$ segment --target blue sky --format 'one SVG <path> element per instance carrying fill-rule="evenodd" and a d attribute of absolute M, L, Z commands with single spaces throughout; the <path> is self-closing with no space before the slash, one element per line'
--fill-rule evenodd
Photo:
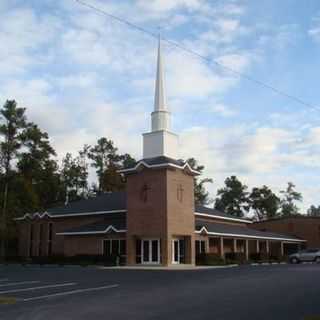
<path fill-rule="evenodd" d="M 319 108 L 315 110 L 278 95 L 242 78 L 237 77 L 212 63 L 208 63 L 164 43 L 168 104 L 172 111 L 174 131 L 180 134 L 181 157 L 193 156 L 206 166 L 206 175 L 213 178 L 214 184 L 208 188 L 213 196 L 226 177 L 235 174 L 251 187 L 266 184 L 276 191 L 285 188 L 287 182 L 291 180 L 304 195 L 303 211 L 312 203 L 319 206 L 320 142 L 320 91 L 318 87 L 320 64 L 320 4 L 318 0 L 259 0 L 152 0 L 120 1 L 84 0 L 88 3 L 125 18 L 153 32 L 161 28 L 163 37 L 176 41 L 208 58 L 246 74 L 297 97 Z M 13 98 L 22 106 L 27 107 L 29 118 L 48 132 L 60 158 L 67 152 L 76 153 L 84 143 L 93 144 L 98 137 L 104 136 L 113 139 L 122 152 L 129 152 L 139 159 L 141 155 L 141 133 L 150 130 L 149 114 L 152 110 L 156 61 L 156 40 L 87 9 L 72 0 L 51 0 L 35 1 L 1 0 L 0 5 L 0 103 Z"/>

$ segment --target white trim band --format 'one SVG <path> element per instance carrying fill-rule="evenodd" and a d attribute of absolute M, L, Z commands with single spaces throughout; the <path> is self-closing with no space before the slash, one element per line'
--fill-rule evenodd
<path fill-rule="evenodd" d="M 177 164 L 167 163 L 151 165 L 147 164 L 146 162 L 142 160 L 143 161 L 138 162 L 136 166 L 132 168 L 119 170 L 118 172 L 121 173 L 128 173 L 136 171 L 141 165 L 145 166 L 147 168 L 154 168 L 171 167 L 180 169 L 185 170 L 183 169 L 188 168 L 190 171 L 191 172 L 197 175 L 200 175 L 200 172 L 193 169 L 190 166 L 187 162 L 182 166 L 176 165 Z"/>
<path fill-rule="evenodd" d="M 30 214 L 28 213 L 24 215 L 21 217 L 15 218 L 16 221 L 23 220 L 27 218 L 33 219 L 37 217 L 41 219 L 47 216 L 47 217 L 52 218 L 61 218 L 68 217 L 81 216 L 96 215 L 105 214 L 118 213 L 127 212 L 127 210 L 123 209 L 119 210 L 101 211 L 91 212 L 75 213 L 65 214 L 53 215 L 47 212 L 41 213 L 43 214 L 38 213 Z"/>
<path fill-rule="evenodd" d="M 210 214 L 201 213 L 195 212 L 195 215 L 200 216 L 213 218 L 225 220 L 240 222 L 251 224 L 253 223 L 252 221 L 244 219 L 238 218 L 234 218 L 221 216 Z"/>
<path fill-rule="evenodd" d="M 306 242 L 306 240 L 297 239 L 283 238 L 274 237 L 264 236 L 257 236 L 241 234 L 224 233 L 214 232 L 208 232 L 206 228 L 204 227 L 203 227 L 199 230 L 194 232 L 200 234 L 204 231 L 209 235 L 223 236 L 228 237 L 233 237 L 246 238 L 257 239 L 276 240 L 280 241 L 299 242 Z"/>
<path fill-rule="evenodd" d="M 78 231 L 72 232 L 64 232 L 56 233 L 56 235 L 70 236 L 75 235 L 88 235 L 101 234 L 105 234 L 112 230 L 113 231 L 117 233 L 122 233 L 128 231 L 124 229 L 116 229 L 114 226 L 110 225 L 105 230 L 99 231 L 82 231 L 76 232 Z"/>

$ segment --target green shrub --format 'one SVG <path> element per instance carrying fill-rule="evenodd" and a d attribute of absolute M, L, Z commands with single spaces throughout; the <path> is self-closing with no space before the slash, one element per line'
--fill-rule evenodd
<path fill-rule="evenodd" d="M 227 262 L 234 263 L 238 263 L 242 264 L 246 262 L 246 257 L 245 253 L 239 252 L 227 252 L 229 253 L 225 253 L 225 258 Z"/>
<path fill-rule="evenodd" d="M 196 264 L 199 265 L 224 265 L 225 263 L 224 259 L 219 256 L 221 255 L 214 253 L 202 253 L 196 256 Z"/>

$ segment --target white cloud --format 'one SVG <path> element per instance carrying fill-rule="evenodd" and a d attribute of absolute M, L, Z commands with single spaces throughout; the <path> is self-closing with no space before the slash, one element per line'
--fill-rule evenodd
<path fill-rule="evenodd" d="M 221 104 L 216 104 L 209 108 L 209 110 L 210 112 L 218 114 L 222 116 L 223 117 L 231 117 L 236 115 L 236 111 L 231 108 L 228 106 Z"/>
<path fill-rule="evenodd" d="M 165 12 L 169 11 L 182 7 L 192 10 L 199 8 L 201 5 L 202 0 L 138 0 L 137 4 L 141 7 L 148 10 L 152 11 Z"/>
<path fill-rule="evenodd" d="M 0 76 L 3 75 L 26 71 L 27 67 L 41 63 L 44 60 L 48 59 L 47 54 L 38 52 L 39 48 L 51 42 L 52 43 L 60 27 L 58 20 L 56 17 L 45 15 L 40 18 L 36 16 L 34 12 L 30 9 L 21 9 L 17 8 L 6 12 L 7 13 L 1 15 L 2 19 L 0 21 L 0 43 L 5 44 L 1 47 L 0 54 Z"/>
<path fill-rule="evenodd" d="M 216 61 L 227 67 L 232 69 L 238 72 L 240 72 L 248 67 L 251 62 L 250 56 L 249 55 L 241 54 L 225 54 L 227 55 L 220 56 L 220 57 L 216 59 Z"/>
<path fill-rule="evenodd" d="M 234 85 L 237 81 L 237 79 L 222 75 L 214 72 L 214 70 L 198 59 L 179 52 L 174 51 L 169 54 L 167 62 L 167 69 L 168 91 L 169 95 L 184 97 L 194 97 L 203 98 L 213 94 L 222 93 Z"/>
<path fill-rule="evenodd" d="M 320 41 L 320 14 L 319 14 L 313 18 L 312 21 L 312 25 L 310 29 L 308 31 L 309 36 L 315 41 Z"/>

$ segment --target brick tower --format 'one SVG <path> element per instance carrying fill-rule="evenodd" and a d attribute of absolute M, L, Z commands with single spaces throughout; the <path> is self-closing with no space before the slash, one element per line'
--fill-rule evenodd
<path fill-rule="evenodd" d="M 195 229 L 194 206 L 194 176 L 198 174 L 186 163 L 178 158 L 178 136 L 170 131 L 170 113 L 166 105 L 162 54 L 161 49 L 161 42 L 159 38 L 154 110 L 151 115 L 151 132 L 143 134 L 143 159 L 139 161 L 135 167 L 120 171 L 126 176 L 127 206 L 127 265 L 146 264 L 170 265 L 177 264 L 194 264 L 195 257 L 194 248 L 194 233 Z"/>

